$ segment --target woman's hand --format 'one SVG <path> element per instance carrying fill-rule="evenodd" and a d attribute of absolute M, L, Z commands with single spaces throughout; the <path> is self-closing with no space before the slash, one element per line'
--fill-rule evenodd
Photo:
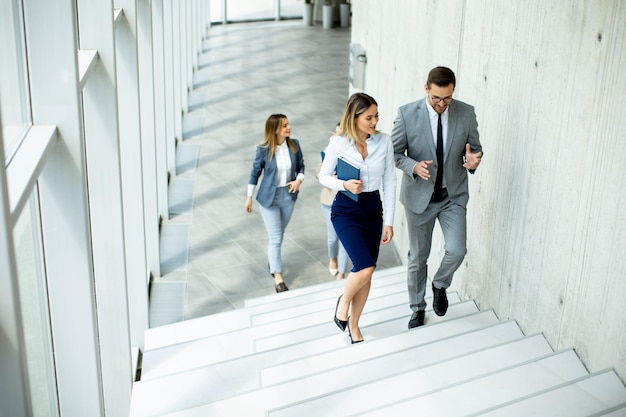
<path fill-rule="evenodd" d="M 394 234 L 392 226 L 384 226 L 383 231 L 381 242 L 381 244 L 385 244 L 389 243 L 392 239 Z"/>
<path fill-rule="evenodd" d="M 289 193 L 294 193 L 298 191 L 302 183 L 303 182 L 299 179 L 297 179 L 293 181 L 287 183 L 287 188 Z"/>
<path fill-rule="evenodd" d="M 246 198 L 245 207 L 245 211 L 249 213 L 253 212 L 252 211 L 252 198 L 253 197 L 249 196 Z"/>
<path fill-rule="evenodd" d="M 358 194 L 362 192 L 363 184 L 364 183 L 360 180 L 353 179 L 345 181 L 344 181 L 343 185 L 345 190 L 347 190 L 354 194 Z"/>

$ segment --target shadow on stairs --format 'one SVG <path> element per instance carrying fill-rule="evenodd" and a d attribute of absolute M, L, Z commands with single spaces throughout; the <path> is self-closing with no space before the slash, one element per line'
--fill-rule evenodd
<path fill-rule="evenodd" d="M 343 282 L 335 281 L 246 301 L 246 308 L 149 329 L 142 364 L 142 379 L 134 383 L 130 417 L 151 416 L 204 417 L 305 416 L 507 416 L 626 416 L 626 387 L 612 369 L 590 374 L 572 349 L 554 352 L 541 334 L 524 335 L 514 321 L 500 321 L 492 310 L 480 312 L 473 301 L 462 301 L 454 291 L 448 294 L 450 305 L 446 316 L 438 317 L 427 310 L 425 326 L 407 331 L 409 315 L 404 266 L 375 272 L 371 292 L 360 324 L 366 343 L 351 345 L 347 333 L 341 334 L 332 320 L 335 304 Z"/>

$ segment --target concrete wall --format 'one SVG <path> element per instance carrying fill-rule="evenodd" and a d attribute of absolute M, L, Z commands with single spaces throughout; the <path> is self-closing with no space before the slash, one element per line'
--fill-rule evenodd
<path fill-rule="evenodd" d="M 485 156 L 477 173 L 470 180 L 470 203 L 468 209 L 468 256 L 455 277 L 455 285 L 465 297 L 475 298 L 481 309 L 493 308 L 501 319 L 515 318 L 526 333 L 543 332 L 555 350 L 572 346 L 592 372 L 613 366 L 624 380 L 626 376 L 626 105 L 626 1 L 571 0 L 503 2 L 496 0 L 359 0 L 353 2 L 352 42 L 363 45 L 368 53 L 364 89 L 379 101 L 380 129 L 390 133 L 398 106 L 424 96 L 424 85 L 428 71 L 437 64 L 451 67 L 458 77 L 455 98 L 473 104 L 476 109 Z M 395 242 L 402 255 L 408 248 L 402 205 L 398 204 Z M 438 260 L 442 250 L 440 240 L 431 257 L 431 266 Z"/>

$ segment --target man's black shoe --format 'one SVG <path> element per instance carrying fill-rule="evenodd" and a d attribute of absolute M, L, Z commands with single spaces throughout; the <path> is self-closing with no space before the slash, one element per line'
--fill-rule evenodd
<path fill-rule="evenodd" d="M 437 289 L 433 283 L 432 287 L 433 293 L 433 309 L 436 315 L 440 316 L 444 316 L 446 314 L 448 306 L 448 301 L 445 288 Z"/>
<path fill-rule="evenodd" d="M 417 310 L 419 311 L 414 311 L 412 315 L 408 324 L 408 328 L 410 329 L 424 325 L 425 317 L 425 311 L 423 310 Z"/>

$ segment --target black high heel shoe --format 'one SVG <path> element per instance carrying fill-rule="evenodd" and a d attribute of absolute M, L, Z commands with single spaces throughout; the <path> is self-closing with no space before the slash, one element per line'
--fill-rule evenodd
<path fill-rule="evenodd" d="M 340 302 L 342 296 L 340 295 L 337 301 L 337 303 L 334 317 L 334 321 L 338 327 L 339 327 L 342 332 L 346 329 L 348 323 L 347 319 L 346 321 L 341 320 L 337 318 L 337 314 L 338 306 Z"/>
<path fill-rule="evenodd" d="M 358 340 L 353 340 L 352 337 L 350 329 L 349 325 L 348 327 L 347 325 L 348 329 L 349 335 L 351 342 L 351 344 L 359 343 L 364 341 L 364 339 Z"/>

